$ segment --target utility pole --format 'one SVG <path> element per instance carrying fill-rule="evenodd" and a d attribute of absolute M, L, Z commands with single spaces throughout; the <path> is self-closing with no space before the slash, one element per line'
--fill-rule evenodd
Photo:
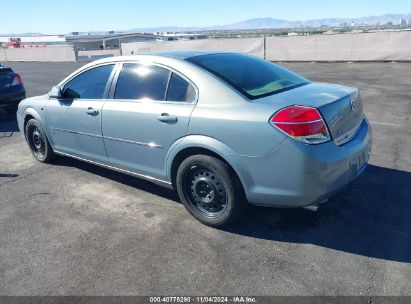
<path fill-rule="evenodd" d="M 6 48 L 4 48 L 2 47 L 4 54 L 4 61 L 8 61 L 7 56 Z"/>
<path fill-rule="evenodd" d="M 267 48 L 266 44 L 267 36 L 268 35 L 264 34 L 263 49 L 264 47 L 264 59 L 265 61 L 267 57 L 267 53 L 266 55 Z"/>
<path fill-rule="evenodd" d="M 122 45 L 121 38 L 118 38 L 118 45 L 120 52 L 120 56 L 124 55 L 122 53 Z"/>

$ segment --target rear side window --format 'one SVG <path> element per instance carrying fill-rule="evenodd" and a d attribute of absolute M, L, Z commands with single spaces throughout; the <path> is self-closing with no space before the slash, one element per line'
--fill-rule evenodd
<path fill-rule="evenodd" d="M 166 69 L 160 67 L 137 64 L 124 64 L 117 81 L 115 95 L 115 99 L 148 99 L 158 101 L 165 101 L 166 95 L 167 87 L 171 72 Z"/>
<path fill-rule="evenodd" d="M 192 85 L 188 83 L 188 82 L 178 75 L 174 73 L 172 73 L 169 84 L 168 89 L 166 101 L 186 102 L 190 102 L 194 101 L 196 95 L 195 90 Z"/>
<path fill-rule="evenodd" d="M 109 78 L 114 66 L 115 65 L 105 65 L 90 69 L 82 73 L 71 80 L 64 86 L 63 93 L 64 98 L 93 99 L 102 99 L 104 96 L 105 89 Z"/>

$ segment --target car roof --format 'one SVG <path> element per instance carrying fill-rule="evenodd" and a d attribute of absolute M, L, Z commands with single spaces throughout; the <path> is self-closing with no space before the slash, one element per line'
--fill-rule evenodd
<path fill-rule="evenodd" d="M 0 63 L 0 71 L 3 72 L 13 72 L 12 68 L 4 66 L 4 65 Z"/>
<path fill-rule="evenodd" d="M 229 53 L 231 52 L 219 51 L 196 51 L 192 50 L 194 51 L 173 51 L 161 52 L 147 53 L 147 55 L 157 56 L 166 57 L 170 57 L 178 59 L 182 59 L 184 60 L 190 58 L 204 55 L 219 54 Z"/>
<path fill-rule="evenodd" d="M 219 54 L 232 54 L 235 52 L 219 51 L 168 51 L 166 52 L 157 52 L 137 54 L 126 55 L 122 56 L 117 56 L 104 58 L 93 61 L 83 66 L 68 76 L 59 83 L 59 85 L 63 84 L 69 79 L 87 69 L 101 64 L 107 64 L 120 62 L 145 60 L 147 59 L 151 61 L 157 59 L 155 58 L 161 59 L 163 63 L 170 60 L 173 60 L 186 62 L 187 59 L 192 58 L 197 56 Z"/>
<path fill-rule="evenodd" d="M 169 51 L 165 52 L 157 52 L 127 55 L 123 56 L 118 56 L 105 58 L 94 61 L 88 64 L 87 66 L 90 66 L 98 64 L 114 62 L 131 60 L 135 60 L 139 58 L 150 58 L 148 57 L 170 58 L 180 60 L 186 60 L 193 57 L 205 55 L 220 54 L 231 54 L 234 52 L 220 51 Z"/>

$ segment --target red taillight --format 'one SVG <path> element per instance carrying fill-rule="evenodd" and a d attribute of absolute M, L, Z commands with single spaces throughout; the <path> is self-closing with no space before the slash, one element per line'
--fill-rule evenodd
<path fill-rule="evenodd" d="M 15 74 L 13 81 L 11 85 L 12 86 L 22 85 L 23 83 L 21 76 L 19 74 Z"/>
<path fill-rule="evenodd" d="M 276 113 L 270 120 L 271 124 L 276 127 L 289 136 L 299 141 L 310 144 L 316 144 L 328 141 L 331 139 L 327 128 L 319 112 L 316 108 L 295 105 L 283 109 Z"/>

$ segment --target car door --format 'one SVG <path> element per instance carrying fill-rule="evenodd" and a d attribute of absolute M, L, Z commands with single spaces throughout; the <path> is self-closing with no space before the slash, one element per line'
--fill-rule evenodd
<path fill-rule="evenodd" d="M 101 114 L 102 108 L 107 96 L 111 79 L 114 72 L 114 64 L 107 64 L 94 67 L 82 72 L 71 79 L 63 85 L 62 90 L 63 98 L 59 99 L 50 98 L 47 104 L 46 109 L 47 125 L 49 129 L 54 149 L 59 152 L 104 164 L 108 162 L 103 140 L 101 126 Z"/>
<path fill-rule="evenodd" d="M 116 77 L 115 88 L 111 99 L 105 103 L 103 110 L 103 118 L 102 127 L 106 149 L 110 165 L 133 172 L 164 180 L 166 179 L 165 159 L 170 146 L 180 138 L 186 135 L 190 116 L 194 108 L 198 90 L 190 83 L 188 79 L 176 72 L 157 65 L 144 65 L 136 63 L 124 63 L 119 73 Z"/>

